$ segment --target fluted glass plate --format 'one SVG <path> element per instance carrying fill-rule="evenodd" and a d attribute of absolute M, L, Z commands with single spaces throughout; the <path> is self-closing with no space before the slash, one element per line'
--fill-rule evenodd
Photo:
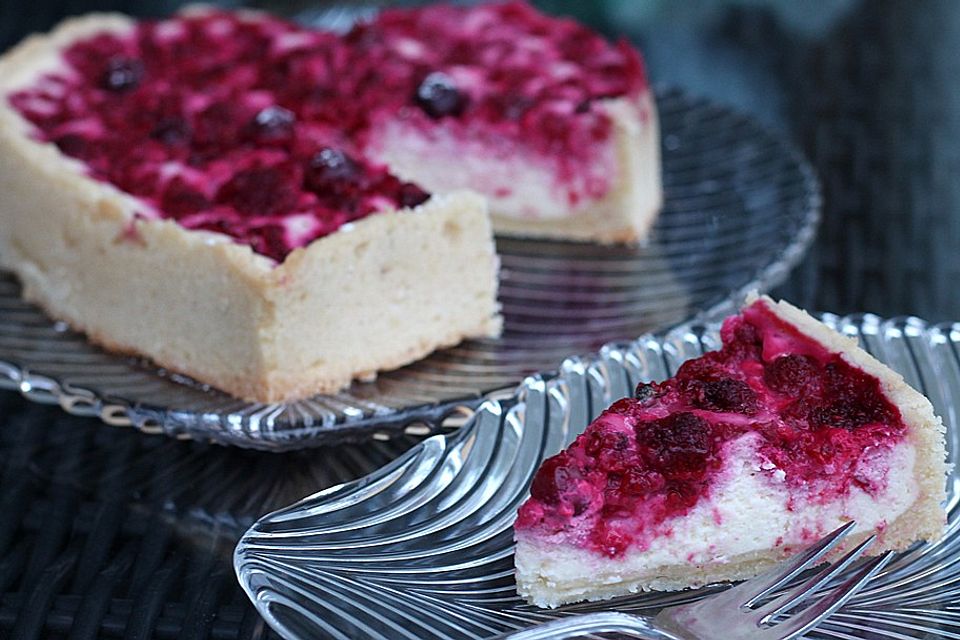
<path fill-rule="evenodd" d="M 267 622 L 287 640 L 314 638 L 434 639 L 455 640 L 486 638 L 557 617 L 604 609 L 654 615 L 660 608 L 711 594 L 718 586 L 676 593 L 643 593 L 601 603 L 570 605 L 544 611 L 523 603 L 514 590 L 512 529 L 515 514 L 542 459 L 569 443 L 609 402 L 629 394 L 638 382 L 666 378 L 685 360 L 720 346 L 716 325 L 679 327 L 661 339 L 649 336 L 629 345 L 604 348 L 597 357 L 567 359 L 556 378 L 529 377 L 511 398 L 485 402 L 465 427 L 451 434 L 430 437 L 387 466 L 362 479 L 324 491 L 262 518 L 240 539 L 233 561 L 241 584 Z M 876 579 L 808 637 L 885 639 L 960 637 L 960 519 L 957 507 L 959 475 L 954 470 L 948 479 L 949 524 L 943 538 L 902 552 Z M 885 320 L 869 315 L 842 317 L 828 315 L 823 320 L 846 335 L 857 337 L 866 349 L 904 375 L 906 381 L 927 395 L 947 425 L 949 460 L 956 459 L 960 402 L 960 324 L 930 326 L 915 317 Z"/>
<path fill-rule="evenodd" d="M 74 413 L 100 416 L 106 422 L 181 437 L 194 437 L 243 446 L 278 450 L 395 432 L 415 423 L 432 427 L 458 408 L 476 408 L 490 391 L 513 388 L 528 374 L 555 370 L 566 355 L 592 353 L 609 341 L 632 339 L 648 331 L 664 329 L 697 315 L 724 312 L 733 298 L 752 287 L 764 291 L 782 280 L 810 245 L 819 215 L 818 189 L 808 165 L 780 137 L 763 129 L 751 118 L 673 89 L 658 94 L 663 144 L 665 206 L 648 245 L 640 248 L 499 238 L 497 246 L 502 262 L 500 297 L 506 326 L 501 339 L 467 342 L 367 383 L 356 383 L 344 392 L 286 404 L 248 404 L 146 362 L 101 351 L 62 324 L 54 323 L 37 308 L 20 300 L 20 289 L 12 275 L 0 272 L 0 387 L 12 388 L 37 401 L 57 403 Z"/>

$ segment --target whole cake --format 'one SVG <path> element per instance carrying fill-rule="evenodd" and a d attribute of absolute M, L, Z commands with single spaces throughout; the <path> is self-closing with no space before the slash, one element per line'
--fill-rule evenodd
<path fill-rule="evenodd" d="M 486 202 L 497 228 L 507 232 L 607 241 L 634 240 L 646 234 L 660 201 L 655 114 L 639 56 L 623 44 L 614 46 L 571 21 L 548 18 L 519 2 L 463 9 L 442 6 L 386 12 L 342 35 L 306 29 L 259 13 L 192 9 L 167 20 L 138 23 L 120 15 L 100 14 L 67 21 L 49 35 L 31 37 L 0 59 L 0 264 L 18 274 L 27 297 L 111 349 L 133 352 L 244 398 L 270 402 L 337 390 L 353 379 L 402 365 L 467 337 L 497 335 L 496 263 Z"/>
<path fill-rule="evenodd" d="M 682 364 L 675 377 L 664 382 L 638 385 L 635 397 L 622 399 L 603 412 L 567 450 L 545 461 L 533 480 L 530 499 L 521 507 L 515 527 L 518 592 L 535 604 L 550 607 L 579 600 L 597 600 L 646 589 L 677 589 L 752 576 L 852 519 L 858 523 L 850 545 L 875 532 L 880 536 L 870 553 L 904 548 L 918 539 L 936 539 L 942 533 L 945 463 L 943 427 L 928 400 L 855 344 L 789 304 L 761 297 L 722 325 L 723 348 Z"/>

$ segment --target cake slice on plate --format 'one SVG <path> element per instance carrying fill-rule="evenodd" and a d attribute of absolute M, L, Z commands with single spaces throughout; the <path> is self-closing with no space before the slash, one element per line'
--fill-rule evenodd
<path fill-rule="evenodd" d="M 672 590 L 752 576 L 850 520 L 858 522 L 851 544 L 876 531 L 880 538 L 870 552 L 905 548 L 916 540 L 939 538 L 944 525 L 945 457 L 943 427 L 927 399 L 855 344 L 791 305 L 764 297 L 751 302 L 740 315 L 727 319 L 722 329 L 723 348 L 682 364 L 675 377 L 663 382 L 639 385 L 635 397 L 620 400 L 604 411 L 568 449 L 545 461 L 533 480 L 530 499 L 521 507 L 515 527 L 518 592 L 536 605 L 550 607 L 581 600 L 597 600 L 646 589 Z"/>
<path fill-rule="evenodd" d="M 344 34 L 311 30 L 258 13 L 192 8 L 168 20 L 137 22 L 123 16 L 99 14 L 67 21 L 50 34 L 29 38 L 0 59 L 0 264 L 20 276 L 26 297 L 110 349 L 148 356 L 159 364 L 247 399 L 276 402 L 340 389 L 353 380 L 403 365 L 464 338 L 498 335 L 497 265 L 484 193 L 492 207 L 496 227 L 508 233 L 624 242 L 645 236 L 661 200 L 655 111 L 638 53 L 623 44 L 615 46 L 571 21 L 552 19 L 516 2 L 467 8 L 429 7 L 384 13 Z"/>

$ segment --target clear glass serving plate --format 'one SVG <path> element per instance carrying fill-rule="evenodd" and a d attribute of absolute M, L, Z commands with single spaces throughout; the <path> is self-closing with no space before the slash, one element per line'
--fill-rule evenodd
<path fill-rule="evenodd" d="M 619 247 L 499 238 L 497 245 L 502 261 L 501 292 L 506 331 L 499 340 L 469 341 L 367 383 L 356 383 L 344 392 L 286 404 L 255 404 L 244 402 L 138 359 L 103 352 L 21 299 L 15 277 L 0 271 L 0 388 L 12 388 L 37 401 L 57 403 L 72 413 L 98 416 L 110 424 L 261 449 L 279 450 L 394 433 L 416 423 L 416 429 L 432 428 L 457 410 L 476 408 L 490 392 L 515 387 L 527 374 L 554 371 L 566 355 L 592 353 L 606 343 L 673 326 L 696 315 L 706 317 L 728 311 L 732 300 L 749 289 L 767 290 L 781 281 L 802 256 L 812 240 L 819 215 L 818 186 L 809 167 L 783 138 L 765 130 L 751 118 L 672 89 L 658 92 L 663 144 L 665 206 L 647 247 Z"/>
<path fill-rule="evenodd" d="M 512 523 L 539 463 L 573 439 L 608 403 L 631 393 L 637 382 L 667 378 L 683 361 L 719 346 L 716 326 L 690 325 L 674 330 L 661 339 L 649 335 L 631 344 L 604 347 L 596 357 L 567 359 L 555 378 L 529 377 L 510 398 L 485 402 L 462 430 L 428 438 L 396 460 L 363 479 L 328 489 L 262 518 L 241 538 L 234 555 L 234 566 L 242 586 L 270 626 L 288 640 L 312 638 L 436 639 L 453 640 L 488 638 L 550 619 L 589 611 L 612 610 L 651 614 L 666 606 L 703 597 L 719 587 L 672 593 L 645 593 L 605 602 L 572 605 L 545 611 L 526 604 L 516 595 L 513 569 Z M 960 476 L 955 469 L 947 479 L 949 524 L 943 537 L 900 554 L 867 588 L 807 637 L 885 639 L 960 637 L 960 519 L 957 507 Z M 960 324 L 929 325 L 916 318 L 881 319 L 871 315 L 840 317 L 826 314 L 824 321 L 843 333 L 858 338 L 862 345 L 929 397 L 947 425 L 950 462 L 955 462 L 960 435 Z"/>

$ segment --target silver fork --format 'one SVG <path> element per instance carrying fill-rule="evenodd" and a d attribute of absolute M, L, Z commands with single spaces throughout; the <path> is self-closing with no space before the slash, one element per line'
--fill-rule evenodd
<path fill-rule="evenodd" d="M 790 640 L 808 631 L 839 608 L 887 564 L 893 554 L 889 551 L 866 562 L 841 584 L 832 588 L 811 603 L 811 597 L 858 559 L 875 540 L 875 536 L 870 536 L 835 562 L 784 594 L 761 606 L 756 605 L 808 569 L 819 564 L 855 526 L 855 522 L 848 522 L 810 547 L 769 572 L 717 594 L 692 603 L 665 608 L 653 618 L 618 612 L 604 612 L 574 615 L 502 636 L 504 640 L 553 640 L 597 633 L 620 633 L 651 640 Z M 808 607 L 780 621 L 784 615 L 799 608 L 805 603 Z"/>

